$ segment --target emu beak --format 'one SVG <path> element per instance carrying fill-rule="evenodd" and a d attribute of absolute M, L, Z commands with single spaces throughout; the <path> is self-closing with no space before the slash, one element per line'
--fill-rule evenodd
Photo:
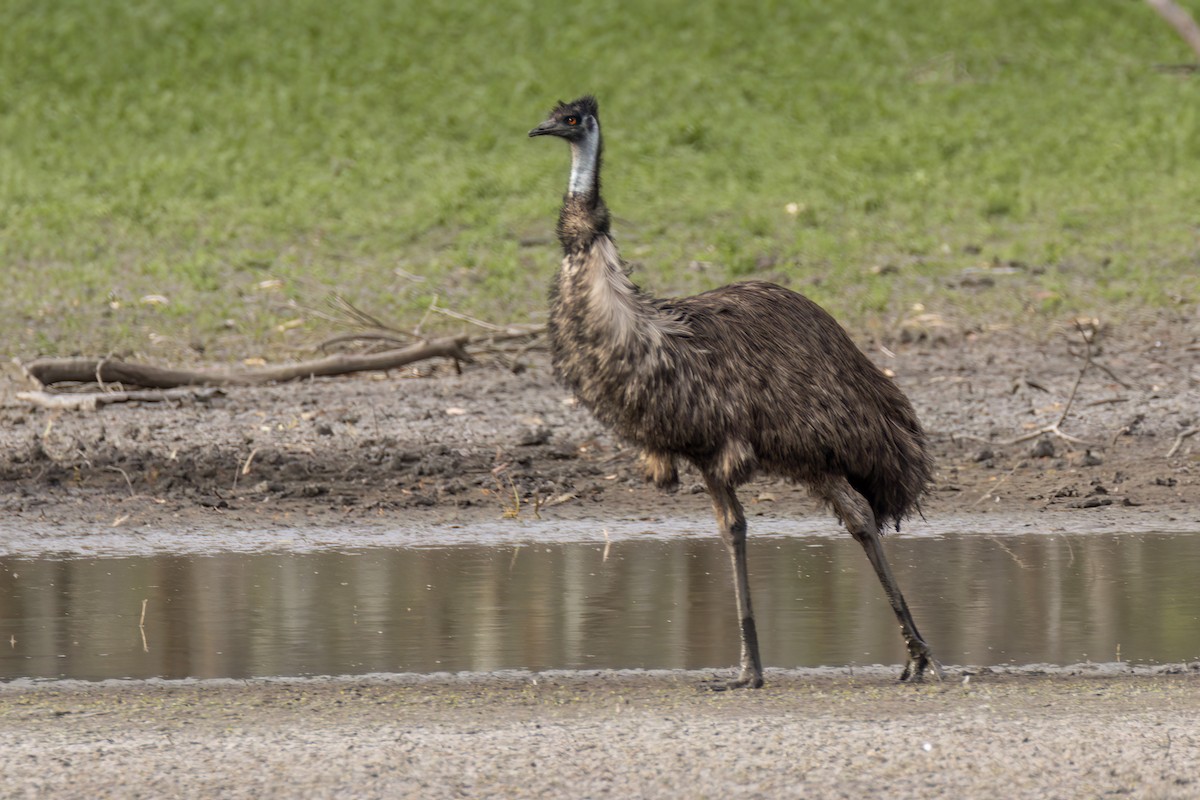
<path fill-rule="evenodd" d="M 554 133 L 557 122 L 554 120 L 546 120 L 533 129 L 529 131 L 529 137 L 533 137 L 541 135 L 549 135 Z"/>

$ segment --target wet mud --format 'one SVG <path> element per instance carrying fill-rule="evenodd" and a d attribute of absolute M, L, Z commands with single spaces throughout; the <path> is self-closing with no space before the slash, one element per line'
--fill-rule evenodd
<path fill-rule="evenodd" d="M 543 354 L 533 353 L 515 371 L 493 361 L 467 366 L 460 375 L 448 366 L 264 387 L 229 389 L 205 401 L 116 404 L 90 412 L 35 409 L 15 396 L 27 387 L 14 367 L 0 380 L 0 510 L 8 524 L 46 522 L 59 526 L 248 528 L 548 519 L 621 520 L 650 516 L 705 517 L 710 511 L 698 475 L 684 470 L 680 491 L 668 496 L 644 485 L 635 464 L 636 453 L 595 422 L 556 381 Z M 909 342 L 860 343 L 878 364 L 892 373 L 911 398 L 930 436 L 937 465 L 934 485 L 921 507 L 926 520 L 975 514 L 1036 515 L 1060 524 L 1084 523 L 1116 513 L 1139 520 L 1159 520 L 1164 531 L 1197 524 L 1200 495 L 1200 436 L 1179 437 L 1200 424 L 1200 337 L 1195 322 L 1176 320 L 1095 333 L 1091 364 L 1070 397 L 1085 360 L 1078 333 L 1072 330 L 1037 343 L 1012 332 L 967 333 Z M 823 514 L 800 487 L 761 478 L 740 490 L 751 516 L 794 518 Z M 1015 441 L 1058 422 L 1056 432 Z"/>

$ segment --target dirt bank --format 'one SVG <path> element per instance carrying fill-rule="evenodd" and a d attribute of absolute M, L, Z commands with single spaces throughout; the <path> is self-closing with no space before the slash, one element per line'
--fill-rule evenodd
<path fill-rule="evenodd" d="M 534 353 L 517 374 L 493 362 L 469 366 L 461 375 L 447 367 L 227 391 L 207 401 L 113 405 L 91 413 L 35 410 L 15 397 L 24 386 L 14 368 L 0 386 L 0 505 L 8 519 L 109 527 L 184 525 L 208 526 L 329 525 L 338 522 L 401 524 L 412 519 L 466 521 L 538 514 L 602 519 L 709 513 L 696 475 L 684 474 L 681 492 L 669 497 L 643 486 L 633 463 L 635 453 L 608 434 L 555 382 L 544 356 Z M 1084 444 L 1049 435 L 1017 443 L 1007 443 L 1058 421 L 1084 362 L 1076 331 L 1038 343 L 1010 332 L 926 336 L 908 344 L 864 345 L 878 364 L 894 373 L 925 422 L 937 460 L 936 483 L 923 508 L 928 519 L 955 514 L 1136 515 L 1141 521 L 1161 519 L 1166 529 L 1197 523 L 1200 494 L 1200 436 L 1178 437 L 1200 424 L 1200 335 L 1194 322 L 1179 320 L 1096 334 L 1093 363 L 1079 383 L 1070 412 L 1058 429 Z M 798 488 L 763 479 L 742 490 L 752 514 L 774 517 L 820 513 Z"/>

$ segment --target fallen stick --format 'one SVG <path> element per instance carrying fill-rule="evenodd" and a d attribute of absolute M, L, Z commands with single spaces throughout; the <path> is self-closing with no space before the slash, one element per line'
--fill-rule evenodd
<path fill-rule="evenodd" d="M 197 399 L 208 399 L 217 393 L 217 389 L 207 388 L 194 389 L 176 388 L 164 390 L 95 392 L 58 394 L 41 391 L 26 391 L 17 393 L 16 398 L 43 408 L 54 410 L 80 410 L 91 411 L 102 405 L 125 402 L 160 402 L 170 400 Z"/>
<path fill-rule="evenodd" d="M 242 370 L 189 370 L 165 368 L 146 364 L 136 364 L 114 359 L 54 358 L 37 359 L 23 366 L 26 373 L 44 386 L 67 382 L 83 382 L 116 383 L 160 389 L 167 389 L 185 386 L 242 386 L 284 382 L 318 376 L 340 375 L 355 372 L 393 369 L 426 359 L 441 357 L 464 361 L 472 360 L 465 348 L 470 338 L 464 334 L 422 342 L 408 347 L 365 355 L 337 354 L 314 360 L 279 366 Z"/>

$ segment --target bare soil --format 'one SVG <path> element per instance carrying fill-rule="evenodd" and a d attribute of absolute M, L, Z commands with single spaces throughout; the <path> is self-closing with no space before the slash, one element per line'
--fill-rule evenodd
<path fill-rule="evenodd" d="M 709 513 L 697 475 L 684 473 L 680 492 L 670 497 L 643 485 L 633 451 L 607 432 L 555 381 L 544 355 L 534 353 L 513 369 L 493 361 L 468 366 L 458 375 L 449 365 L 263 387 L 229 389 L 205 401 L 118 404 L 87 412 L 37 410 L 15 396 L 26 387 L 14 368 L 0 385 L 0 508 L 11 523 L 24 519 L 73 526 L 223 526 L 389 524 L 415 520 L 462 521 L 533 515 L 599 519 Z M 909 394 L 929 433 L 937 463 L 936 482 L 921 509 L 928 520 L 951 514 L 1047 514 L 1048 525 L 1066 515 L 1135 514 L 1141 528 L 1157 517 L 1166 531 L 1197 521 L 1200 496 L 1200 436 L 1178 438 L 1200 424 L 1200 333 L 1196 322 L 1185 319 L 1096 333 L 1092 361 L 1058 430 L 1084 443 L 1050 435 L 1012 442 L 1060 419 L 1084 363 L 1084 350 L 1076 330 L 1036 343 L 1012 331 L 966 334 L 917 333 L 914 342 L 864 346 Z M 741 491 L 753 514 L 771 517 L 820 513 L 801 488 L 761 478 Z"/>

